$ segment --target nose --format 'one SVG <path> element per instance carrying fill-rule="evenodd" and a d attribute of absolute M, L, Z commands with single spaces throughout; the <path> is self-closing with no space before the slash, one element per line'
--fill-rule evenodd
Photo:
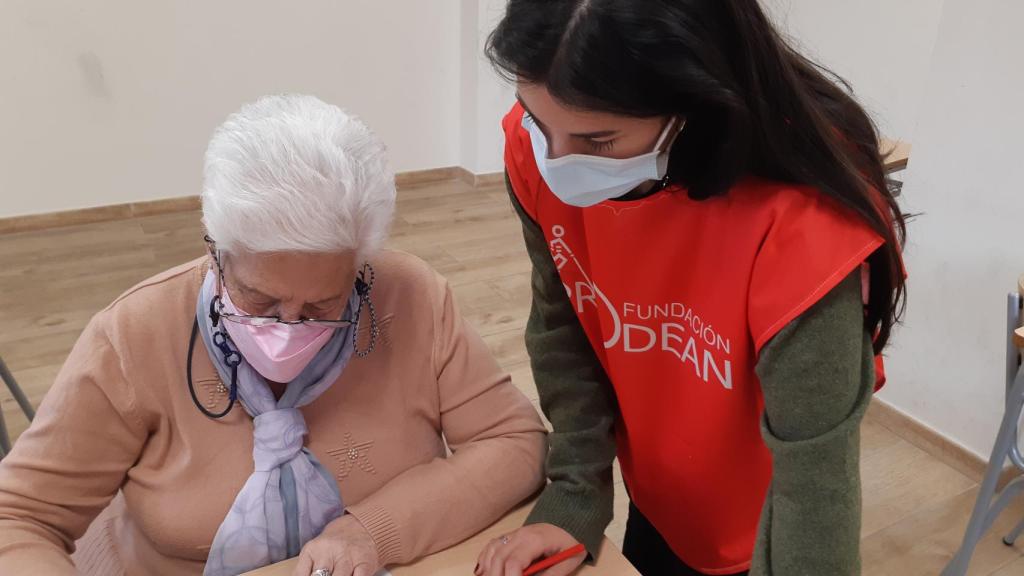
<path fill-rule="evenodd" d="M 302 306 L 293 304 L 283 304 L 279 307 L 278 314 L 279 319 L 286 322 L 294 322 L 302 319 Z"/>

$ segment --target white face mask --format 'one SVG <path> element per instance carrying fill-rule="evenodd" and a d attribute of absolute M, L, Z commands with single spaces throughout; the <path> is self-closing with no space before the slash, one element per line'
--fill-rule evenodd
<path fill-rule="evenodd" d="M 646 181 L 663 179 L 666 173 L 671 142 L 661 151 L 662 145 L 677 122 L 673 119 L 665 126 L 652 152 L 631 158 L 619 159 L 580 154 L 568 155 L 554 159 L 548 158 L 548 149 L 546 137 L 529 114 L 524 114 L 522 125 L 528 130 L 539 171 L 550 189 L 563 203 L 579 207 L 589 207 L 604 201 L 620 197 Z M 682 129 L 681 125 L 672 136 L 672 141 Z"/>

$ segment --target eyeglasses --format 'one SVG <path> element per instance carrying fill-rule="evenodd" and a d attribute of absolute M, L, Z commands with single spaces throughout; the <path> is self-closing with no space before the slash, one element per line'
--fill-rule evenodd
<path fill-rule="evenodd" d="M 225 306 L 218 290 L 218 294 L 212 304 L 220 318 L 239 324 L 256 327 L 263 327 L 275 324 L 316 326 L 329 329 L 348 328 L 357 322 L 343 319 L 336 320 L 303 318 L 292 321 L 283 320 L 277 316 L 269 316 L 238 314 L 224 311 Z M 206 240 L 209 246 L 214 262 L 218 269 L 219 289 L 228 290 L 219 253 L 213 240 L 207 236 Z M 361 288 L 360 284 L 366 285 L 362 278 L 357 277 L 356 282 L 357 292 Z M 348 305 L 345 312 L 349 312 Z M 361 277 L 365 272 L 360 272 Z"/>
<path fill-rule="evenodd" d="M 286 321 L 274 316 L 241 315 L 223 311 L 223 302 L 218 299 L 218 314 L 222 319 L 244 325 L 256 327 L 262 327 L 274 324 L 293 325 L 301 325 L 317 326 L 327 328 L 347 328 L 355 323 L 349 320 L 334 320 L 312 319 L 304 318 L 293 321 Z"/>

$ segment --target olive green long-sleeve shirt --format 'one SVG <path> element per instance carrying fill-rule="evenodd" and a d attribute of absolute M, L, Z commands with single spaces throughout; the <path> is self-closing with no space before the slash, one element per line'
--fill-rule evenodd
<path fill-rule="evenodd" d="M 875 379 L 871 340 L 864 328 L 859 276 L 855 273 L 799 318 L 783 329 L 762 351 L 756 370 L 761 382 L 765 405 L 761 431 L 773 458 L 773 478 L 764 504 L 750 575 L 755 576 L 844 576 L 860 574 L 859 540 L 861 509 L 859 462 L 859 426 L 872 396 Z M 617 407 L 614 391 L 568 299 L 540 228 L 522 210 L 510 188 L 511 199 L 522 221 L 527 248 L 533 264 L 533 302 L 526 330 L 526 343 L 543 410 L 553 426 L 547 470 L 549 481 L 527 523 L 550 523 L 566 530 L 595 554 L 613 514 L 612 464 L 616 453 L 614 430 Z"/>

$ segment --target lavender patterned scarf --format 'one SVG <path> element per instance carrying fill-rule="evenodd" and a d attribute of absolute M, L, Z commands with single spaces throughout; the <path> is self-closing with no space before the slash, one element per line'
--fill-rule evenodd
<path fill-rule="evenodd" d="M 238 367 L 237 381 L 239 402 L 254 421 L 254 471 L 242 488 L 215 536 L 203 576 L 232 576 L 298 555 L 303 545 L 320 534 L 326 525 L 343 514 L 344 507 L 336 481 L 304 446 L 307 427 L 299 408 L 314 401 L 336 381 L 352 356 L 354 348 L 353 327 L 339 329 L 295 380 L 289 383 L 280 400 L 276 400 L 265 379 L 243 360 Z M 231 383 L 231 371 L 213 342 L 213 333 L 223 327 L 214 327 L 208 313 L 215 290 L 215 277 L 212 269 L 206 276 L 197 304 L 197 318 L 202 340 L 223 382 Z M 348 308 L 352 314 L 359 309 L 359 296 L 354 290 Z"/>

